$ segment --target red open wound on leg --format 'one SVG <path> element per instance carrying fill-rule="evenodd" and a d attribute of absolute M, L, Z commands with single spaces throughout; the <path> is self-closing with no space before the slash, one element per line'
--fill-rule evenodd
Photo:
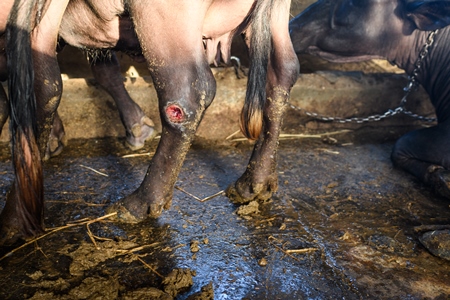
<path fill-rule="evenodd" d="M 170 104 L 166 109 L 166 114 L 168 118 L 171 122 L 178 123 L 184 122 L 185 116 L 183 109 L 177 105 L 173 104 Z"/>

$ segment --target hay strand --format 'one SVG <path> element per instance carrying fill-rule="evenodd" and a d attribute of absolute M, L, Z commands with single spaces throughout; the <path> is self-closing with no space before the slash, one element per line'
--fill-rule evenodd
<path fill-rule="evenodd" d="M 86 169 L 90 170 L 97 174 L 107 177 L 108 177 L 110 176 L 104 173 L 94 169 L 90 167 L 86 166 L 80 164 L 80 167 L 82 167 Z"/>
<path fill-rule="evenodd" d="M 200 202 L 205 202 L 212 199 L 225 193 L 224 189 L 212 195 L 206 197 L 202 199 L 195 195 L 185 190 L 178 186 L 175 186 L 175 190 L 176 189 L 190 196 L 196 200 Z"/>
<path fill-rule="evenodd" d="M 26 247 L 27 246 L 36 242 L 41 239 L 57 232 L 60 231 L 77 226 L 81 226 L 89 223 L 90 224 L 109 218 L 117 214 L 117 212 L 114 212 L 101 217 L 97 218 L 93 220 L 89 219 L 83 219 L 83 221 L 67 224 L 64 226 L 54 228 L 50 230 L 44 234 L 33 239 L 14 249 L 7 253 L 3 256 L 0 259 L 0 261 L 10 256 L 21 249 Z"/>

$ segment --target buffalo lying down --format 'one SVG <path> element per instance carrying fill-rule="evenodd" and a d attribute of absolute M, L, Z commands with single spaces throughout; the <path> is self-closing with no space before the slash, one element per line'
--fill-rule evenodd
<path fill-rule="evenodd" d="M 41 233 L 43 229 L 43 181 L 41 159 L 49 134 L 48 129 L 61 95 L 61 79 L 55 56 L 58 33 L 67 43 L 77 47 L 96 49 L 115 48 L 121 40 L 123 16 L 130 16 L 140 45 L 158 94 L 162 129 L 161 140 L 143 181 L 138 189 L 112 207 L 120 220 L 134 222 L 160 215 L 163 209 L 170 206 L 175 182 L 198 125 L 215 95 L 216 84 L 209 65 L 219 58 L 228 63 L 232 36 L 244 32 L 250 48 L 250 65 L 248 85 L 241 125 L 245 135 L 257 141 L 246 171 L 228 190 L 228 196 L 238 202 L 269 198 L 277 188 L 276 158 L 278 137 L 281 129 L 281 119 L 289 97 L 290 90 L 297 78 L 299 69 L 288 31 L 290 0 L 194 0 L 190 1 L 168 0 L 130 0 L 124 1 L 102 0 L 16 0 L 9 19 L 7 48 L 10 98 L 13 161 L 15 173 L 15 179 L 0 220 L 3 238 L 28 237 Z"/>
<path fill-rule="evenodd" d="M 415 71 L 414 77 L 427 91 L 435 108 L 438 121 L 436 126 L 413 131 L 400 138 L 396 143 L 391 157 L 394 164 L 412 174 L 429 186 L 438 194 L 450 199 L 450 25 L 450 1 L 418 0 L 319 0 L 293 19 L 289 24 L 291 38 L 296 52 L 313 54 L 333 62 L 356 62 L 376 58 L 385 58 L 407 72 L 411 77 Z M 416 62 L 426 42 L 430 45 L 421 63 L 420 68 L 416 68 Z M 437 35 L 431 32 L 439 28 Z M 446 255 L 450 259 L 450 248 Z"/>

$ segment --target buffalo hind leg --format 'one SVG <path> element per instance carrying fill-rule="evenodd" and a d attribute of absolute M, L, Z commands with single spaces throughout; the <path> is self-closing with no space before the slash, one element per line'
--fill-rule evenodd
<path fill-rule="evenodd" d="M 11 26 L 11 36 L 8 46 L 13 47 L 13 51 L 8 51 L 8 60 L 10 64 L 8 68 L 10 76 L 15 78 L 10 82 L 20 82 L 20 78 L 30 78 L 30 70 L 25 67 L 30 65 L 31 55 L 33 59 L 34 79 L 34 90 L 36 97 L 36 111 L 30 109 L 30 99 L 23 96 L 31 94 L 33 80 L 27 80 L 15 88 L 22 90 L 18 92 L 12 92 L 10 86 L 10 94 L 15 93 L 19 95 L 9 98 L 11 109 L 22 112 L 16 115 L 12 123 L 13 154 L 13 161 L 15 173 L 15 179 L 12 187 L 7 196 L 6 204 L 0 216 L 0 243 L 10 243 L 19 238 L 27 238 L 35 236 L 44 231 L 43 217 L 44 211 L 43 179 L 41 159 L 45 153 L 54 117 L 60 98 L 62 90 L 62 85 L 60 73 L 55 51 L 60 19 L 69 0 L 53 1 L 46 7 L 46 13 L 42 15 L 33 11 L 34 1 L 16 3 L 10 16 L 10 20 L 15 20 L 17 26 Z M 43 16 L 39 23 L 30 34 L 28 30 L 35 26 L 28 21 L 34 16 Z M 31 50 L 27 45 L 26 41 L 31 37 Z M 17 42 L 20 38 L 21 43 Z M 36 123 L 31 121 L 35 119 Z"/>
<path fill-rule="evenodd" d="M 125 88 L 123 78 L 120 72 L 120 67 L 119 62 L 114 52 L 109 52 L 111 55 L 102 55 L 90 58 L 91 64 L 91 69 L 96 80 L 100 84 L 104 90 L 108 92 L 115 102 L 122 122 L 126 132 L 126 142 L 127 146 L 134 150 L 142 148 L 145 142 L 155 137 L 156 133 L 153 121 L 147 117 L 140 107 L 132 99 Z"/>
<path fill-rule="evenodd" d="M 394 165 L 410 173 L 426 184 L 438 194 L 450 200 L 450 120 L 432 127 L 416 130 L 408 133 L 401 137 L 396 143 L 392 152 L 391 158 Z"/>
<path fill-rule="evenodd" d="M 272 15 L 272 19 L 278 21 L 271 21 L 272 32 L 277 34 L 272 36 L 273 48 L 270 58 L 268 67 L 266 88 L 267 94 L 267 99 L 263 115 L 263 129 L 256 143 L 246 171 L 235 183 L 230 185 L 227 190 L 227 196 L 235 203 L 245 203 L 255 200 L 268 200 L 278 188 L 277 163 L 277 152 L 279 135 L 281 131 L 282 119 L 289 99 L 290 91 L 298 76 L 299 69 L 299 65 L 290 40 L 288 32 L 288 20 L 285 18 L 290 15 L 287 12 L 277 11 L 281 16 Z"/>
<path fill-rule="evenodd" d="M 174 186 L 183 162 L 205 110 L 211 102 L 215 95 L 216 86 L 215 81 L 206 59 L 201 41 L 202 11 L 206 13 L 207 3 L 200 1 L 181 1 L 176 0 L 156 1 L 137 1 L 129 1 L 131 13 L 142 47 L 158 96 L 162 128 L 161 139 L 142 183 L 133 193 L 108 209 L 109 212 L 117 211 L 119 219 L 125 222 L 138 222 L 148 217 L 156 217 L 171 205 Z M 200 16 L 194 19 L 180 18 L 177 13 L 181 11 L 186 12 L 191 10 Z M 153 8 L 157 11 L 168 7 L 177 7 L 173 11 L 169 10 L 166 14 L 152 13 Z"/>
<path fill-rule="evenodd" d="M 150 165 L 143 181 L 137 190 L 114 206 L 109 211 L 117 211 L 119 219 L 125 222 L 139 222 L 148 217 L 156 217 L 160 215 L 163 209 L 167 209 L 171 206 L 174 185 L 197 128 L 205 110 L 213 98 L 215 87 L 215 82 L 210 69 L 205 60 L 201 68 L 180 68 L 180 70 L 172 69 L 164 77 L 160 69 L 157 79 L 167 83 L 166 85 L 171 87 L 157 92 L 160 96 L 159 103 L 162 126 L 161 138 L 156 152 L 151 160 Z M 194 70 L 199 70 L 199 73 L 182 74 L 181 69 Z M 168 82 L 175 82 L 173 86 Z"/>
<path fill-rule="evenodd" d="M 237 204 L 243 204 L 255 200 L 268 200 L 278 188 L 277 163 L 277 157 L 278 141 L 281 130 L 283 116 L 289 97 L 289 88 L 279 87 L 271 90 L 268 95 L 268 99 L 264 113 L 264 123 L 262 132 L 254 147 L 249 163 L 245 172 L 235 183 L 230 185 L 226 192 L 231 201 Z"/>
<path fill-rule="evenodd" d="M 59 155 L 66 144 L 65 133 L 64 129 L 63 124 L 59 116 L 56 111 L 54 121 L 45 153 L 44 160 L 47 160 L 51 157 Z M 8 119 L 9 113 L 8 102 L 6 93 L 0 84 L 0 136 L 5 123 Z"/>

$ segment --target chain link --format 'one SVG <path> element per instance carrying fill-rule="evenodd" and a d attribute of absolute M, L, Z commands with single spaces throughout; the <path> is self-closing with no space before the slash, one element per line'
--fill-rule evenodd
<path fill-rule="evenodd" d="M 404 107 L 407 101 L 408 94 L 417 89 L 418 83 L 416 79 L 422 66 L 422 62 L 429 53 L 429 49 L 434 42 L 434 38 L 438 32 L 438 30 L 434 30 L 428 35 L 427 40 L 420 52 L 414 66 L 415 66 L 411 76 L 408 76 L 408 83 L 403 89 L 405 93 L 398 107 L 394 109 L 388 109 L 384 114 L 377 114 L 366 117 L 358 117 L 346 118 L 325 116 L 312 112 L 306 111 L 292 104 L 289 104 L 291 108 L 298 111 L 302 110 L 304 114 L 315 119 L 328 122 L 347 123 L 355 123 L 360 124 L 368 122 L 375 122 L 397 115 L 401 113 L 424 122 L 434 122 L 438 119 L 431 117 L 427 117 L 419 115 L 405 109 Z"/>

